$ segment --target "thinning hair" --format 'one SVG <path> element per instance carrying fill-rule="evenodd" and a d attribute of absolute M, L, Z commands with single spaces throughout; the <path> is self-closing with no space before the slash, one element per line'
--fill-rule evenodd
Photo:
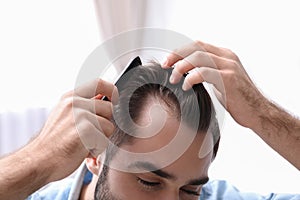
<path fill-rule="evenodd" d="M 108 162 L 116 152 L 116 148 L 113 146 L 118 146 L 133 140 L 134 124 L 141 118 L 145 104 L 149 98 L 153 98 L 163 104 L 168 114 L 173 116 L 182 121 L 191 128 L 197 131 L 197 133 L 207 133 L 209 128 L 213 137 L 214 147 L 213 156 L 215 158 L 218 148 L 220 133 L 215 110 L 209 95 L 202 83 L 194 85 L 191 90 L 186 91 L 182 90 L 183 79 L 177 84 L 172 84 L 168 81 L 173 69 L 162 69 L 160 65 L 154 61 L 145 66 L 141 65 L 134 68 L 134 72 L 129 74 L 121 83 L 118 87 L 120 95 L 118 104 L 114 108 L 114 121 L 116 128 L 110 139 L 113 144 L 109 145 L 106 154 L 106 162 Z"/>
<path fill-rule="evenodd" d="M 177 84 L 170 84 L 169 79 L 173 69 L 162 69 L 160 65 L 157 63 L 152 62 L 146 66 L 141 65 L 134 68 L 134 72 L 122 80 L 122 78 L 118 87 L 119 93 L 120 95 L 118 104 L 114 106 L 113 121 L 116 127 L 115 131 L 110 138 L 111 143 L 109 145 L 106 150 L 104 165 L 96 186 L 94 195 L 95 199 L 105 198 L 109 197 L 109 186 L 107 182 L 107 177 L 109 169 L 109 163 L 117 152 L 119 146 L 126 143 L 130 143 L 134 137 L 133 133 L 135 125 L 142 116 L 146 104 L 150 97 L 160 102 L 161 102 L 168 114 L 175 117 L 180 121 L 182 121 L 191 128 L 198 132 L 196 134 L 212 134 L 214 147 L 213 150 L 213 159 L 216 156 L 218 149 L 220 133 L 216 117 L 216 113 L 210 97 L 203 84 L 195 84 L 190 91 L 183 91 L 182 88 L 183 79 Z"/>

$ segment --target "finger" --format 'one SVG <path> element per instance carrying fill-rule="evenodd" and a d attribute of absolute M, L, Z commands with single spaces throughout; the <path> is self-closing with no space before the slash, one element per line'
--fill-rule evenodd
<path fill-rule="evenodd" d="M 168 55 L 166 59 L 163 63 L 162 66 L 163 68 L 167 68 L 172 66 L 177 62 L 188 56 L 194 52 L 195 51 L 199 50 L 199 47 L 193 42 L 194 43 L 187 44 L 180 48 L 175 50 Z"/>
<path fill-rule="evenodd" d="M 226 58 L 229 58 L 229 54 L 228 54 L 230 50 L 229 49 L 221 48 L 223 47 L 218 47 L 208 43 L 203 42 L 199 40 L 198 40 L 195 42 L 199 49 L 199 50 L 204 49 L 204 51 L 214 54 L 214 55 Z"/>
<path fill-rule="evenodd" d="M 233 61 L 228 59 L 217 56 L 208 52 L 196 51 L 187 57 L 183 60 L 177 63 L 173 70 L 170 78 L 170 82 L 174 84 L 179 82 L 184 73 L 188 72 L 192 69 L 198 67 L 208 67 L 216 69 L 222 69 L 227 67 L 232 64 Z"/>
<path fill-rule="evenodd" d="M 86 149 L 90 152 L 91 156 L 92 157 L 96 157 L 106 149 L 109 143 L 107 136 L 100 131 L 93 125 L 91 124 L 87 125 L 86 122 L 81 121 L 83 122 L 77 125 L 77 129 L 79 130 L 79 135 L 82 142 Z"/>
<path fill-rule="evenodd" d="M 182 87 L 182 89 L 186 91 L 192 88 L 193 86 L 193 85 L 204 82 L 204 80 L 203 76 L 201 72 L 202 71 L 204 67 L 200 67 L 202 68 L 199 68 L 195 70 L 191 73 L 190 73 L 185 77 Z"/>
<path fill-rule="evenodd" d="M 112 122 L 108 120 L 107 119 L 102 117 L 98 117 L 99 127 L 100 130 L 108 137 L 110 137 L 114 131 L 115 129 L 115 128 Z"/>
<path fill-rule="evenodd" d="M 182 59 L 192 54 L 193 52 L 198 51 L 206 52 L 222 57 L 229 59 L 233 59 L 238 60 L 238 58 L 231 50 L 219 47 L 200 41 L 196 41 L 192 43 L 191 43 L 173 51 L 172 53 L 167 56 L 166 61 L 162 64 L 163 68 L 166 68 L 172 66 L 177 62 Z"/>
<path fill-rule="evenodd" d="M 170 82 L 174 84 L 179 82 L 181 78 L 184 74 L 188 72 L 192 69 L 196 67 L 200 67 L 203 66 L 208 67 L 215 68 L 219 67 L 217 65 L 223 65 L 227 61 L 220 57 L 216 56 L 213 54 L 205 52 L 199 51 L 195 51 L 190 55 L 182 60 L 176 63 L 176 65 L 173 70 L 170 78 Z"/>
<path fill-rule="evenodd" d="M 91 81 L 88 83 L 75 89 L 75 94 L 81 97 L 86 98 L 92 98 L 100 94 L 104 96 L 106 96 L 110 98 L 113 96 L 113 93 L 117 93 L 117 88 L 112 83 L 105 81 L 101 79 L 96 79 L 92 81 Z"/>
<path fill-rule="evenodd" d="M 215 94 L 215 95 L 218 100 L 224 107 L 225 109 L 226 107 L 226 94 L 227 93 L 223 94 L 214 87 L 213 86 L 213 90 Z"/>
<path fill-rule="evenodd" d="M 112 103 L 108 101 L 100 100 L 96 100 L 94 101 L 93 101 L 95 109 L 95 113 L 99 116 L 101 116 L 109 120 L 112 118 Z"/>
<path fill-rule="evenodd" d="M 75 113 L 79 114 L 81 110 L 85 112 L 88 111 L 93 114 L 103 117 L 109 120 L 111 120 L 112 117 L 113 107 L 112 103 L 108 101 L 94 99 L 87 99 L 80 97 L 74 97 L 73 100 L 73 108 L 78 108 L 80 109 L 79 113 L 78 111 Z"/>
<path fill-rule="evenodd" d="M 88 121 L 94 125 L 99 131 L 105 134 L 105 136 L 110 137 L 113 132 L 115 128 L 112 122 L 109 120 L 101 116 L 98 116 L 96 115 L 91 114 L 86 116 Z"/>
<path fill-rule="evenodd" d="M 201 68 L 197 68 L 192 72 L 190 73 L 186 76 L 182 86 L 183 91 L 184 90 L 189 90 L 193 85 L 204 82 L 204 81 L 209 83 L 213 84 L 216 89 L 223 94 L 225 94 L 225 89 L 221 73 L 219 70 L 207 67 L 199 67 Z"/>
<path fill-rule="evenodd" d="M 78 124 L 80 124 L 83 122 L 85 122 L 87 124 L 91 124 L 108 137 L 112 134 L 115 128 L 112 122 L 109 120 L 101 116 L 96 115 L 90 112 L 87 112 L 86 109 L 82 108 L 76 108 L 75 119 Z"/>

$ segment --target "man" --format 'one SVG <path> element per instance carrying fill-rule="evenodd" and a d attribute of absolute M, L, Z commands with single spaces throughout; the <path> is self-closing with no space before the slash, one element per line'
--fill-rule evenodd
<path fill-rule="evenodd" d="M 31 196 L 32 199 L 47 197 L 56 198 L 53 193 L 66 194 L 62 199 L 78 199 L 81 190 L 81 199 L 129 199 L 199 199 L 201 188 L 208 180 L 208 169 L 217 152 L 219 139 L 219 130 L 213 105 L 207 92 L 202 84 L 195 85 L 192 90 L 185 92 L 181 89 L 181 83 L 174 85 L 168 82 L 172 69 L 164 70 L 157 64 L 153 63 L 147 66 L 137 66 L 127 73 L 122 83 L 118 87 L 120 96 L 118 103 L 115 107 L 113 119 L 116 128 L 110 139 L 112 143 L 108 147 L 102 162 L 95 158 L 87 158 L 86 166 L 93 175 L 91 182 L 78 189 L 76 194 L 54 190 L 50 187 L 46 188 L 49 192 L 41 191 Z M 132 157 L 125 152 L 136 154 Z M 68 192 L 69 187 L 61 189 Z M 159 151 L 158 155 L 152 152 Z"/>
<path fill-rule="evenodd" d="M 74 181 L 65 180 L 60 183 L 55 183 L 33 194 L 29 199 L 99 199 L 104 200 L 125 199 L 194 199 L 239 198 L 255 199 L 264 197 L 254 194 L 243 194 L 225 182 L 221 181 L 208 182 L 208 167 L 217 154 L 220 133 L 213 106 L 209 96 L 202 84 L 195 84 L 192 89 L 185 93 L 181 88 L 182 82 L 172 86 L 168 81 L 173 70 L 162 70 L 158 64 L 152 64 L 145 66 L 138 66 L 122 81 L 117 84 L 120 93 L 119 102 L 115 107 L 114 114 L 114 123 L 116 128 L 110 139 L 112 143 L 108 147 L 100 162 L 97 158 L 87 158 L 85 163 L 80 169 Z M 284 199 L 296 197 L 292 195 L 277 196 L 273 194 L 264 199 Z M 135 153 L 133 158 L 128 152 Z M 155 151 L 160 152 L 156 155 L 152 155 Z M 143 157 L 138 157 L 140 152 Z M 174 155 L 174 159 L 168 159 Z M 165 149 L 168 145 L 170 150 Z"/>
<path fill-rule="evenodd" d="M 92 98 L 98 94 L 111 97 L 114 90 L 113 85 L 101 80 L 98 80 L 73 92 L 65 94 L 48 119 L 39 136 L 23 148 L 16 152 L 0 160 L 0 199 L 23 199 L 47 183 L 66 177 L 78 167 L 84 158 L 88 156 L 89 152 L 93 150 L 100 152 L 107 146 L 104 144 L 96 146 L 92 139 L 87 150 L 79 137 L 76 130 L 72 109 L 74 107 L 80 110 L 84 120 L 81 121 L 80 125 L 87 130 L 84 134 L 85 138 L 95 138 L 94 133 L 98 136 L 102 133 L 107 136 L 111 135 L 113 129 L 113 125 L 109 123 L 111 114 L 110 108 L 112 103 L 96 100 L 98 99 Z M 253 130 L 261 136 L 264 141 L 271 145 L 271 146 L 299 169 L 299 164 L 300 160 L 296 155 L 300 154 L 299 143 L 299 133 L 300 121 L 279 108 L 260 94 L 245 71 L 237 56 L 228 49 L 220 48 L 199 41 L 177 50 L 169 56 L 163 67 L 169 67 L 181 59 L 189 58 L 192 64 L 205 55 L 223 62 L 217 62 L 217 67 L 209 63 L 197 63 L 197 65 L 186 65 L 184 61 L 176 65 L 175 70 L 182 73 L 189 67 L 198 66 L 202 68 L 198 73 L 194 73 L 185 78 L 184 82 L 193 85 L 192 83 L 206 81 L 212 83 L 219 90 L 218 94 L 225 107 L 237 122 Z M 228 186 L 220 192 L 206 185 L 206 190 L 202 190 L 214 195 L 215 199 L 218 197 L 225 198 L 223 194 L 228 194 Z M 100 130 L 89 117 L 83 116 L 96 116 L 100 124 L 106 124 L 107 129 Z M 223 80 L 223 84 L 218 83 L 220 79 L 215 79 L 215 74 L 220 75 Z M 210 185 L 224 186 L 224 184 L 218 182 Z M 237 191 L 233 188 L 229 188 L 231 191 Z M 90 108 L 95 106 L 95 110 Z M 174 79 L 170 82 L 174 83 Z"/>

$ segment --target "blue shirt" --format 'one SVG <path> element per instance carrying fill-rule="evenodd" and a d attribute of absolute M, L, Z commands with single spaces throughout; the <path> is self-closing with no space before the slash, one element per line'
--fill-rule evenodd
<path fill-rule="evenodd" d="M 27 198 L 27 200 L 78 200 L 80 196 L 81 189 L 84 184 L 88 184 L 92 179 L 92 175 L 86 168 L 85 164 L 82 164 L 75 176 L 64 179 L 63 180 L 51 183 L 42 188 Z M 236 188 L 225 181 L 219 180 L 210 181 L 203 186 L 200 196 L 199 200 L 236 200 L 300 200 L 300 194 L 272 194 L 265 196 L 260 195 L 253 193 L 245 193 L 241 192 Z"/>

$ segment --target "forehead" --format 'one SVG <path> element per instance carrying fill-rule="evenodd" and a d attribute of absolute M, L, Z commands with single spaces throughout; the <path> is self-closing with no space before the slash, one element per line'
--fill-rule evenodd
<path fill-rule="evenodd" d="M 127 172 L 133 173 L 148 172 L 138 168 L 128 168 L 132 163 L 141 162 L 145 162 L 153 164 L 158 169 L 163 169 L 184 179 L 188 179 L 207 175 L 207 171 L 210 164 L 211 163 L 212 153 L 209 153 L 200 159 L 199 156 L 199 151 L 205 140 L 206 133 L 197 133 L 187 127 L 176 119 L 167 115 L 167 118 L 163 120 L 157 120 L 158 122 L 163 121 L 163 125 L 161 125 L 159 130 L 153 134 L 153 129 L 150 124 L 148 127 L 151 131 L 147 130 L 144 125 L 139 131 L 144 131 L 148 134 L 144 134 L 144 136 L 150 135 L 149 137 L 135 138 L 129 143 L 122 145 L 112 161 L 112 167 Z"/>
<path fill-rule="evenodd" d="M 208 134 L 202 132 L 198 132 L 188 126 L 185 122 L 178 117 L 177 110 L 172 110 L 165 102 L 153 97 L 149 97 L 143 106 L 142 111 L 135 125 L 134 133 L 132 133 L 133 137 L 130 144 L 125 144 L 124 147 L 131 151 L 138 153 L 145 153 L 159 150 L 167 146 L 174 145 L 177 145 L 172 148 L 178 149 L 180 146 L 182 150 L 186 150 L 189 146 L 191 151 L 193 146 L 199 146 L 199 149 L 205 140 L 207 144 L 207 138 Z"/>

